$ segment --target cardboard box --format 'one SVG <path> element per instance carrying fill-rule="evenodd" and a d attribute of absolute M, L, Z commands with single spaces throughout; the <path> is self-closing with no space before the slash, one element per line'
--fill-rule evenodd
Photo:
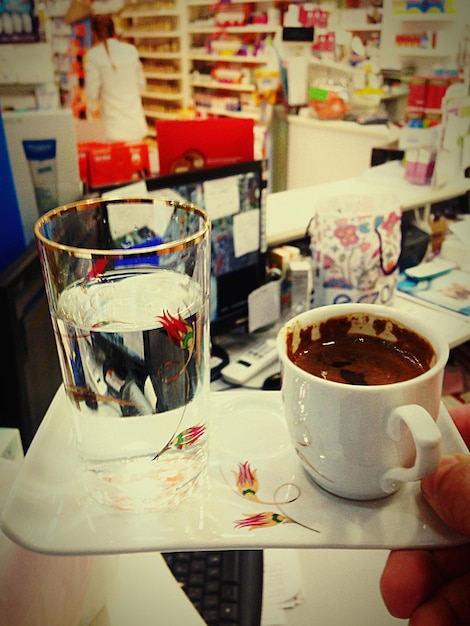
<path fill-rule="evenodd" d="M 157 142 L 160 167 L 159 175 L 164 175 L 207 168 L 224 166 L 254 159 L 254 123 L 252 119 L 211 118 L 202 120 L 156 120 Z"/>
<path fill-rule="evenodd" d="M 143 142 L 133 144 L 122 142 L 103 143 L 97 142 L 80 142 L 78 146 L 78 158 L 81 179 L 91 188 L 103 187 L 132 182 L 146 178 L 150 176 L 150 168 L 148 148 L 147 144 Z"/>
<path fill-rule="evenodd" d="M 79 200 L 83 195 L 80 181 L 76 143 L 74 118 L 71 109 L 22 111 L 4 111 L 2 114 L 8 152 L 22 221 L 26 246 L 34 239 L 33 227 L 44 207 L 38 200 L 38 185 L 32 170 L 31 163 L 25 154 L 24 142 L 55 142 L 56 153 L 50 168 L 54 170 L 54 187 L 51 199 L 50 209 Z"/>
<path fill-rule="evenodd" d="M 427 128 L 421 128 L 403 127 L 399 129 L 398 142 L 398 148 L 405 151 L 409 149 L 424 147 L 430 147 L 437 148 L 439 143 L 440 134 L 442 126 L 438 125 Z"/>

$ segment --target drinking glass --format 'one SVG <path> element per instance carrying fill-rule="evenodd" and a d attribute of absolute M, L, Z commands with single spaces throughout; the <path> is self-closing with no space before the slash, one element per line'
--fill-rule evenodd
<path fill-rule="evenodd" d="M 77 447 L 81 477 L 86 494 L 103 504 L 117 509 L 138 512 L 164 509 L 176 504 L 190 495 L 203 478 L 207 464 L 207 426 L 210 382 L 209 345 L 210 223 L 206 213 L 195 205 L 162 198 L 110 199 L 97 198 L 63 206 L 46 213 L 34 225 L 61 369 L 69 416 Z"/>

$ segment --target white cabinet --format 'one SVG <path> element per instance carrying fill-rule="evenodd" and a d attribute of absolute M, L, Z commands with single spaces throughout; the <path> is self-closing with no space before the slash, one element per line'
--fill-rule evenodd
<path fill-rule="evenodd" d="M 330 120 L 326 121 L 296 116 L 288 116 L 287 180 L 287 189 L 291 189 L 341 180 L 358 176 L 370 167 L 372 148 L 385 145 L 395 140 L 397 136 L 396 130 L 383 125 L 368 125 L 362 126 L 354 122 Z"/>
<path fill-rule="evenodd" d="M 405 3 L 398 3 L 394 0 L 384 0 L 384 16 L 381 36 L 380 55 L 380 63 L 382 68 L 397 69 L 412 65 L 416 73 L 430 74 L 437 65 L 448 69 L 455 68 L 460 43 L 463 33 L 465 22 L 470 23 L 470 14 L 468 0 L 454 0 L 453 4 L 455 8 L 454 12 L 413 12 L 405 11 Z M 403 37 L 398 42 L 397 35 Z"/>
<path fill-rule="evenodd" d="M 137 47 L 144 69 L 147 81 L 146 90 L 142 96 L 149 129 L 149 135 L 155 135 L 155 119 L 179 119 L 189 104 L 189 92 L 188 79 L 189 69 L 187 56 L 186 9 L 187 2 L 183 0 L 138 0 L 127 5 L 119 15 L 120 21 L 119 31 L 122 38 L 131 42 Z"/>

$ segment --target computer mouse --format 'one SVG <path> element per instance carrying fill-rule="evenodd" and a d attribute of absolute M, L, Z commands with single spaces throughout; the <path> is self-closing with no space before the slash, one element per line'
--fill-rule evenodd
<path fill-rule="evenodd" d="M 281 376 L 280 372 L 268 376 L 264 381 L 262 386 L 262 390 L 272 391 L 276 391 L 281 389 Z"/>

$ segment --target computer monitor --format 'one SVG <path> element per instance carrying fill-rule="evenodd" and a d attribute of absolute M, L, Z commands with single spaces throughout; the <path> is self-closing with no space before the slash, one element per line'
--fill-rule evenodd
<path fill-rule="evenodd" d="M 262 198 L 263 182 L 263 161 L 242 162 L 225 166 L 146 179 L 147 191 L 152 195 L 170 196 L 192 202 L 208 211 L 212 226 L 211 245 L 211 336 L 214 341 L 218 335 L 248 324 L 248 295 L 265 282 L 266 249 L 265 226 L 266 216 Z"/>

